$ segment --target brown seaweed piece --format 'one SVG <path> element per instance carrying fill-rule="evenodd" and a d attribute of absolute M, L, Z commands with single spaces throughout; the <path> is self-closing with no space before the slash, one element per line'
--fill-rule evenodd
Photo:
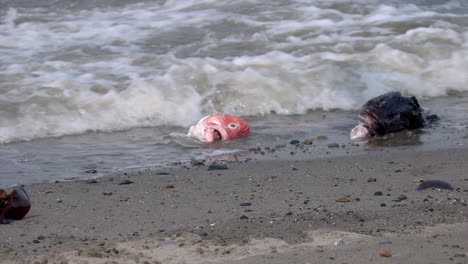
<path fill-rule="evenodd" d="M 19 220 L 23 218 L 29 211 L 31 207 L 31 202 L 29 197 L 26 192 L 23 188 L 15 188 L 11 193 L 7 195 L 5 190 L 0 189 L 0 223 L 8 223 L 12 220 Z"/>

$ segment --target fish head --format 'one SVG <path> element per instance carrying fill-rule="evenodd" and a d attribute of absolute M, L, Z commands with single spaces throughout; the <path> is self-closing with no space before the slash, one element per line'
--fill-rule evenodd
<path fill-rule="evenodd" d="M 209 117 L 205 119 L 205 125 L 206 129 L 212 130 L 219 135 L 222 140 L 228 140 L 240 137 L 246 136 L 250 133 L 250 129 L 248 123 L 243 119 L 237 116 L 230 115 L 224 114 L 216 114 Z"/>

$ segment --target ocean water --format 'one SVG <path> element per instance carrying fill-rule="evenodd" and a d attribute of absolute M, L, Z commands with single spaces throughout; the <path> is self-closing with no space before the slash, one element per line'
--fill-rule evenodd
<path fill-rule="evenodd" d="M 58 0 L 0 0 L 0 186 L 77 177 L 90 177 L 94 169 L 98 175 L 126 169 L 166 165 L 174 162 L 287 142 L 292 139 L 305 139 L 326 133 L 330 139 L 344 144 L 349 141 L 348 131 L 357 123 L 356 111 L 366 100 L 383 93 L 395 90 L 418 97 L 423 103 L 445 117 L 441 130 L 465 129 L 468 83 L 468 2 L 463 0 L 325 0 L 258 1 L 254 0 L 217 1 L 207 0 L 198 1 Z M 252 124 L 253 134 L 248 138 L 208 146 L 185 137 L 188 127 L 214 111 L 244 116 Z"/>

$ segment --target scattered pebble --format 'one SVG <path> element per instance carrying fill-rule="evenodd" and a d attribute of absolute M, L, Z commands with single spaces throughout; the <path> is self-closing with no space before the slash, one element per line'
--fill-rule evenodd
<path fill-rule="evenodd" d="M 128 185 L 134 183 L 133 181 L 129 180 L 124 180 L 120 182 L 119 185 Z"/>
<path fill-rule="evenodd" d="M 332 144 L 328 144 L 328 148 L 338 148 L 341 146 L 339 144 L 335 143 L 330 143 Z"/>
<path fill-rule="evenodd" d="M 250 206 L 253 204 L 250 202 L 244 202 L 239 205 L 241 206 Z"/>
<path fill-rule="evenodd" d="M 175 185 L 173 184 L 169 184 L 165 186 L 164 187 L 164 188 L 169 189 L 171 189 L 175 187 Z"/>
<path fill-rule="evenodd" d="M 224 164 L 211 164 L 210 166 L 209 164 L 208 170 L 227 170 L 228 168 L 228 166 Z"/>
<path fill-rule="evenodd" d="M 239 218 L 242 220 L 248 220 L 249 218 L 245 215 L 243 215 Z"/>
<path fill-rule="evenodd" d="M 407 199 L 407 196 L 406 196 L 402 194 L 400 194 L 395 201 L 399 202 Z"/>
<path fill-rule="evenodd" d="M 295 145 L 301 144 L 300 143 L 300 141 L 298 140 L 294 140 L 290 141 L 290 144 Z"/>
<path fill-rule="evenodd" d="M 371 177 L 367 179 L 367 182 L 376 182 L 377 180 L 378 179 L 374 178 Z"/>
<path fill-rule="evenodd" d="M 430 188 L 445 189 L 450 190 L 454 190 L 454 188 L 450 183 L 440 180 L 428 180 L 419 183 L 416 189 L 418 191 L 424 190 Z"/>
<path fill-rule="evenodd" d="M 384 194 L 380 191 L 378 191 L 374 193 L 374 196 L 381 196 Z"/>
<path fill-rule="evenodd" d="M 191 163 L 192 166 L 203 166 L 204 165 L 204 161 L 202 161 L 192 160 Z"/>
<path fill-rule="evenodd" d="M 322 135 L 320 135 L 316 137 L 316 140 L 327 140 L 328 138 L 329 137 Z"/>
<path fill-rule="evenodd" d="M 85 173 L 92 174 L 96 174 L 98 171 L 94 169 L 89 169 L 91 170 L 86 170 Z"/>
<path fill-rule="evenodd" d="M 340 197 L 342 198 L 338 198 L 336 201 L 336 202 L 340 202 L 344 203 L 352 201 L 348 198 L 346 197 Z"/>
<path fill-rule="evenodd" d="M 313 143 L 313 141 L 311 140 L 304 140 L 303 143 L 305 145 L 312 145 Z"/>
<path fill-rule="evenodd" d="M 344 244 L 344 240 L 342 239 L 340 239 L 334 242 L 335 247 L 336 246 L 340 246 Z"/>
<path fill-rule="evenodd" d="M 94 184 L 99 182 L 95 179 L 90 179 L 86 181 L 86 183 L 90 184 Z"/>
<path fill-rule="evenodd" d="M 160 175 L 169 175 L 169 173 L 167 172 L 161 171 L 163 172 L 158 172 L 155 174 Z"/>
<path fill-rule="evenodd" d="M 379 251 L 379 256 L 384 257 L 392 257 L 392 253 L 388 250 L 383 250 L 385 249 Z"/>
<path fill-rule="evenodd" d="M 110 192 L 103 192 L 103 195 L 108 196 L 112 195 L 114 193 Z"/>

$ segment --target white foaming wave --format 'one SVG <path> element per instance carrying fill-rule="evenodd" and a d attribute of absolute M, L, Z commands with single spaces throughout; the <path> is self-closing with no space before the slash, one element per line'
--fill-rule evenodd
<path fill-rule="evenodd" d="M 112 131 L 141 126 L 173 125 L 188 126 L 204 115 L 213 112 L 223 112 L 242 115 L 289 114 L 300 114 L 312 109 L 357 109 L 366 99 L 396 89 L 415 96 L 441 96 L 452 90 L 467 91 L 468 31 L 465 25 L 456 25 L 439 20 L 447 17 L 458 19 L 465 18 L 464 14 L 435 14 L 411 5 L 400 10 L 388 5 L 381 5 L 361 14 L 316 7 L 305 7 L 298 2 L 288 7 L 295 15 L 285 20 L 275 20 L 275 15 L 282 10 L 249 15 L 237 15 L 216 9 L 220 2 L 207 1 L 197 4 L 193 2 L 167 1 L 164 7 L 132 6 L 119 10 L 87 10 L 63 16 L 55 14 L 42 22 L 25 22 L 16 10 L 10 9 L 0 27 L 0 46 L 12 50 L 0 51 L 0 58 L 10 65 L 0 65 L 0 76 L 4 82 L 0 86 L 0 102 L 17 102 L 4 111 L 18 114 L 0 119 L 0 142 L 82 133 L 86 131 Z M 207 34 L 195 42 L 174 47 L 170 52 L 155 55 L 143 50 L 140 44 L 161 31 L 168 31 L 196 23 Z M 88 46 L 101 47 L 107 51 L 95 57 L 87 55 L 69 60 L 58 57 L 57 52 L 68 49 L 80 51 Z M 219 38 L 208 28 L 226 21 L 252 29 L 253 33 L 235 32 Z M 234 44 L 257 50 L 251 54 L 227 54 L 223 56 L 210 56 L 210 50 Z M 421 18 L 434 19 L 434 23 L 400 32 L 385 23 L 412 23 Z M 176 56 L 172 53 L 191 44 L 196 52 L 203 51 L 206 57 Z M 207 10 L 203 9 L 203 5 L 214 7 Z M 8 86 L 14 89 L 3 92 Z M 28 63 L 17 63 L 27 59 Z"/>

